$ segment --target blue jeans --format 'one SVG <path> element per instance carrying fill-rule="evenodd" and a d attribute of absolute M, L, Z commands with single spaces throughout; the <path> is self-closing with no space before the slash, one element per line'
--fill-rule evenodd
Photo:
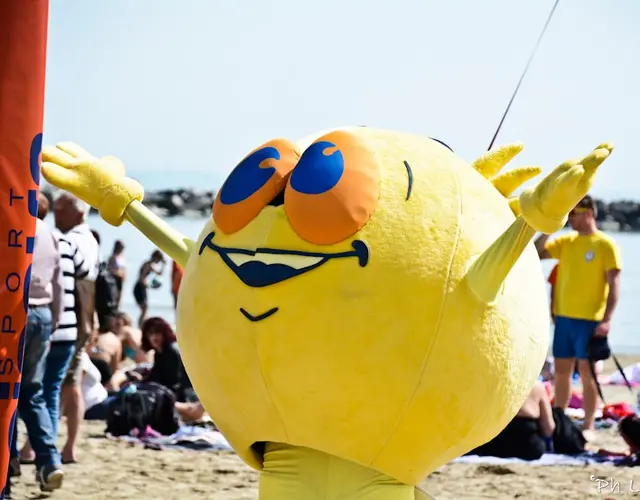
<path fill-rule="evenodd" d="M 60 403 L 60 395 L 62 383 L 67 373 L 67 370 L 75 351 L 75 342 L 51 342 L 50 350 L 47 357 L 43 385 L 44 397 L 49 413 L 54 435 L 58 436 L 58 430 Z"/>
<path fill-rule="evenodd" d="M 28 311 L 21 384 L 18 405 L 19 416 L 24 421 L 30 442 L 36 456 L 36 463 L 39 467 L 59 464 L 60 459 L 56 446 L 56 436 L 51 424 L 51 419 L 43 395 L 43 380 L 52 327 L 52 316 L 49 307 L 30 307 Z M 17 440 L 18 433 L 16 423 L 13 432 L 11 453 L 13 457 L 18 457 Z"/>

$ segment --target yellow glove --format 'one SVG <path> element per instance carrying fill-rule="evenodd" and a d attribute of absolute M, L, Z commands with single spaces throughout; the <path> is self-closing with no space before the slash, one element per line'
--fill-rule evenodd
<path fill-rule="evenodd" d="M 519 201 L 522 216 L 529 225 L 537 231 L 548 234 L 553 233 L 564 227 L 567 221 L 568 214 L 588 192 L 597 169 L 610 154 L 613 150 L 613 144 L 605 143 L 600 145 L 587 156 L 566 162 L 557 167 L 533 189 L 528 189 L 521 193 Z"/>
<path fill-rule="evenodd" d="M 111 156 L 96 158 L 74 143 L 60 143 L 56 147 L 46 146 L 42 152 L 42 174 L 49 183 L 71 193 L 97 209 L 104 220 L 114 226 L 122 225 L 125 211 L 129 204 L 135 200 L 142 201 L 144 194 L 144 189 L 138 182 L 125 176 L 125 168 L 121 161 Z"/>

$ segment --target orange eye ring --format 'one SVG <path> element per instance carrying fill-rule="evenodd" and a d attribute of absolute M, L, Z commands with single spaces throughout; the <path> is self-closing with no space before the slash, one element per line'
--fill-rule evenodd
<path fill-rule="evenodd" d="M 285 193 L 285 210 L 292 226 L 301 238 L 311 243 L 321 245 L 331 245 L 344 240 L 356 233 L 367 223 L 376 208 L 380 192 L 380 165 L 376 156 L 361 139 L 345 131 L 333 131 L 318 139 L 305 150 L 289 178 Z"/>
<path fill-rule="evenodd" d="M 232 234 L 242 229 L 250 222 L 285 188 L 288 177 L 300 157 L 298 150 L 295 144 L 286 139 L 274 139 L 255 149 L 240 162 L 229 175 L 222 187 L 218 192 L 213 207 L 213 217 L 216 225 L 223 233 Z"/>

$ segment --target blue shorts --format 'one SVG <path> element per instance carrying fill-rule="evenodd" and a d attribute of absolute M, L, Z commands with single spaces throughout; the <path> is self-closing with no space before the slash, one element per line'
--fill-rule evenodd
<path fill-rule="evenodd" d="M 566 358 L 589 359 L 588 352 L 588 345 L 590 340 L 593 335 L 598 322 L 594 321 L 556 316 L 553 343 L 553 356 L 556 358 Z"/>

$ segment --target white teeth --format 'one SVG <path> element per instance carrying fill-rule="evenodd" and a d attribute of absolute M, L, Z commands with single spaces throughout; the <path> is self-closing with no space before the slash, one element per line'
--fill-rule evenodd
<path fill-rule="evenodd" d="M 232 262 L 237 266 L 240 266 L 245 263 L 253 261 L 261 262 L 265 264 L 281 264 L 286 265 L 298 270 L 304 269 L 315 265 L 319 263 L 323 260 L 323 257 L 315 257 L 287 254 L 274 254 L 258 253 L 252 256 L 243 254 L 229 252 L 227 255 Z"/>

